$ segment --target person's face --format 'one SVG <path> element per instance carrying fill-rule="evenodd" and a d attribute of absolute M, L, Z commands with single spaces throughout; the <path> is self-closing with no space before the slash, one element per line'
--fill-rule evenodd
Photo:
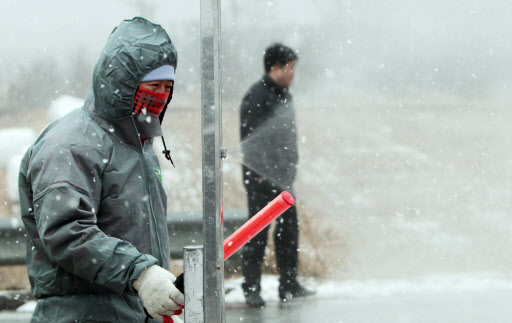
<path fill-rule="evenodd" d="M 295 74 L 295 65 L 297 61 L 298 60 L 293 60 L 284 65 L 285 66 L 280 67 L 276 65 L 273 67 L 275 74 L 275 79 L 276 81 L 279 85 L 287 87 L 291 85 Z"/>
<path fill-rule="evenodd" d="M 158 93 L 161 93 L 170 92 L 171 89 L 173 85 L 173 81 L 167 80 L 154 80 L 156 81 L 152 81 L 140 82 L 139 86 L 142 88 Z"/>

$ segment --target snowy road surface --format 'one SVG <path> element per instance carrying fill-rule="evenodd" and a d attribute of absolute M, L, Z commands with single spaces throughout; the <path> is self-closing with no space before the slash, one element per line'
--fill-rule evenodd
<path fill-rule="evenodd" d="M 321 322 L 344 323 L 432 323 L 477 323 L 498 322 L 503 323 L 512 322 L 512 291 L 483 291 L 467 293 L 448 293 L 423 295 L 381 296 L 368 299 L 351 299 L 347 298 L 331 299 L 312 299 L 309 303 L 303 302 L 281 306 L 276 303 L 269 304 L 266 308 L 260 310 L 256 309 L 230 308 L 226 310 L 226 323 L 246 322 L 287 322 L 300 323 Z M 30 313 L 0 312 L 0 322 L 9 323 L 29 322 Z"/>
<path fill-rule="evenodd" d="M 276 304 L 268 306 L 263 310 L 251 309 L 229 309 L 226 313 L 226 322 L 232 323 L 237 322 L 251 323 L 262 322 L 291 322 L 298 323 L 321 322 L 344 323 L 427 323 L 461 323 L 512 322 L 512 291 L 494 291 L 492 292 L 432 294 L 428 295 L 381 296 L 368 299 L 314 299 L 309 303 L 302 302 L 283 306 Z"/>
<path fill-rule="evenodd" d="M 317 295 L 311 298 L 285 304 L 279 302 L 277 296 L 277 276 L 264 275 L 262 281 L 262 295 L 268 303 L 264 309 L 251 309 L 244 306 L 244 299 L 240 286 L 241 278 L 226 280 L 226 289 L 231 290 L 226 296 L 226 323 L 241 322 L 245 323 L 276 322 L 308 323 L 312 322 L 353 323 L 478 323 L 496 322 L 505 323 L 512 322 L 512 286 L 509 279 L 498 279 L 487 276 L 436 276 L 413 280 L 367 281 L 324 281 L 316 283 L 312 280 L 305 280 L 304 284 L 309 287 L 316 286 Z M 0 312 L 0 322 L 28 322 L 33 305 L 27 304 L 23 307 L 28 312 Z"/>

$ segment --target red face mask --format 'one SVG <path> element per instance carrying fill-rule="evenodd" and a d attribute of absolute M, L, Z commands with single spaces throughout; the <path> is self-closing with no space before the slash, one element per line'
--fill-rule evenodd
<path fill-rule="evenodd" d="M 143 112 L 143 109 L 146 109 L 146 113 L 150 113 L 159 116 L 163 110 L 166 104 L 170 94 L 170 92 L 159 93 L 155 92 L 139 87 L 136 94 L 133 104 L 133 112 L 136 114 Z"/>

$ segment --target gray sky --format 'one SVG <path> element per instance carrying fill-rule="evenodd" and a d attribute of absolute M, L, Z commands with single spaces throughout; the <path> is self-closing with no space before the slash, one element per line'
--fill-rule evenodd
<path fill-rule="evenodd" d="M 331 101 L 333 97 L 353 97 L 357 100 L 371 96 L 415 96 L 431 92 L 465 97 L 469 94 L 488 97 L 493 100 L 503 100 L 509 96 L 511 84 L 509 75 L 512 71 L 507 57 L 511 51 L 512 26 L 508 20 L 512 12 L 512 1 L 437 0 L 431 1 L 368 0 L 364 1 L 332 0 L 318 1 L 276 0 L 272 1 L 222 2 L 224 57 L 224 81 L 226 93 L 236 96 L 262 74 L 261 58 L 264 48 L 272 42 L 281 41 L 299 50 L 301 58 L 295 86 L 300 91 L 308 94 L 309 99 Z M 112 29 L 123 19 L 141 15 L 163 25 L 177 46 L 180 59 L 177 74 L 191 92 L 196 92 L 199 78 L 199 1 L 174 0 L 162 1 L 131 1 L 111 0 L 67 1 L 3 0 L 0 36 L 5 42 L 0 51 L 0 78 L 6 80 L 18 64 L 27 64 L 36 57 L 54 57 L 65 66 L 72 64 L 72 53 L 80 49 L 88 53 L 93 64 Z"/>

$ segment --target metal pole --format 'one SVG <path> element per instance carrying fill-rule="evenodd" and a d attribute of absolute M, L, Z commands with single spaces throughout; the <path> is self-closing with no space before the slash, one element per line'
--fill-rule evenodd
<path fill-rule="evenodd" d="M 185 319 L 185 323 L 206 323 L 203 309 L 203 246 L 188 246 L 184 248 L 184 256 L 183 254 L 184 265 L 185 311 L 184 317 Z"/>
<path fill-rule="evenodd" d="M 203 175 L 203 225 L 204 249 L 203 254 L 204 264 L 203 279 L 204 301 L 204 318 L 211 322 L 225 322 L 224 286 L 223 281 L 224 276 L 223 249 L 223 234 L 221 218 L 222 193 L 221 186 L 221 160 L 220 155 L 221 133 L 221 81 L 220 58 L 220 0 L 201 0 L 200 18 L 201 22 L 201 75 L 202 119 L 202 147 L 203 157 L 202 161 Z"/>

